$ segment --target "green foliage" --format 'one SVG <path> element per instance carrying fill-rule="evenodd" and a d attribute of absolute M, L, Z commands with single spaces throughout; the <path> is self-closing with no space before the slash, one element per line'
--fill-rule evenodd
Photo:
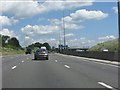
<path fill-rule="evenodd" d="M 8 36 L 3 36 L 5 35 L 1 36 L 2 40 L 1 39 L 2 43 L 1 41 L 2 44 L 2 47 L 5 47 L 7 45 L 7 41 L 11 38 Z"/>
<path fill-rule="evenodd" d="M 39 47 L 39 48 L 43 45 L 41 43 L 37 42 L 34 44 L 34 47 Z"/>
<path fill-rule="evenodd" d="M 44 44 L 37 42 L 35 43 L 27 46 L 33 49 L 35 52 L 36 48 L 42 48 L 40 47 L 44 46 L 48 49 L 46 50 L 51 50 L 51 46 L 47 43 L 42 43 Z"/>
<path fill-rule="evenodd" d="M 51 50 L 51 48 L 49 44 L 48 43 L 44 43 L 43 46 L 44 46 L 48 49 L 46 50 Z"/>
<path fill-rule="evenodd" d="M 8 45 L 9 45 L 16 48 L 17 47 L 21 47 L 18 40 L 14 37 L 8 40 Z"/>
<path fill-rule="evenodd" d="M 41 43 L 37 42 L 35 43 L 27 46 L 29 47 L 33 49 L 35 48 L 33 47 L 38 47 L 39 48 L 43 45 Z"/>
<path fill-rule="evenodd" d="M 0 52 L 2 52 L 2 55 L 6 55 L 15 54 L 20 54 L 24 53 L 24 48 L 21 47 L 19 43 L 19 42 L 15 37 L 11 38 L 8 36 L 0 35 Z"/>
<path fill-rule="evenodd" d="M 107 41 L 103 43 L 99 43 L 96 45 L 90 48 L 89 51 L 99 51 L 103 48 L 105 48 L 109 50 L 110 51 L 117 51 L 118 49 L 118 39 L 113 40 Z"/>
<path fill-rule="evenodd" d="M 18 40 L 14 37 L 10 38 L 9 36 L 0 35 L 0 43 L 2 47 L 13 48 L 21 48 L 21 47 Z"/>

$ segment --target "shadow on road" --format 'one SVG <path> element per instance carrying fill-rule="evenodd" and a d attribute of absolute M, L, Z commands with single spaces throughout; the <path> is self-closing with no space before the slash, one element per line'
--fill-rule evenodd
<path fill-rule="evenodd" d="M 32 61 L 47 61 L 49 60 L 43 59 L 32 59 Z"/>

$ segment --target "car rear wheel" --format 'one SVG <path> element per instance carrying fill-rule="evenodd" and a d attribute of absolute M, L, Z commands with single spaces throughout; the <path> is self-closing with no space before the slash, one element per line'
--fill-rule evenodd
<path fill-rule="evenodd" d="M 48 57 L 46 57 L 46 60 L 48 60 Z"/>
<path fill-rule="evenodd" d="M 35 55 L 34 60 L 37 60 L 37 57 Z"/>

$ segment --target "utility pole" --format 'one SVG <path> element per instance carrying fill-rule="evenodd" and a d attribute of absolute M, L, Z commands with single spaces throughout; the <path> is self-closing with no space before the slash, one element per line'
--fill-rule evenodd
<path fill-rule="evenodd" d="M 120 25 L 119 27 L 120 21 L 120 0 L 118 0 L 117 5 L 118 3 L 118 24 L 119 36 L 119 43 L 120 41 Z"/>
<path fill-rule="evenodd" d="M 62 30 L 59 30 L 59 45 L 58 43 L 59 53 L 61 50 L 61 32 L 60 31 Z"/>
<path fill-rule="evenodd" d="M 64 15 L 64 10 L 63 12 L 63 24 L 64 36 L 64 51 L 66 48 L 66 44 L 65 33 L 65 26 Z"/>
<path fill-rule="evenodd" d="M 120 24 L 119 26 L 120 22 L 120 0 L 118 0 L 117 5 L 118 3 L 118 27 L 119 33 L 118 44 L 119 42 L 118 49 L 118 54 L 120 53 Z M 120 56 L 118 55 L 118 61 L 119 59 L 120 61 Z M 120 90 L 120 85 L 119 88 Z"/>

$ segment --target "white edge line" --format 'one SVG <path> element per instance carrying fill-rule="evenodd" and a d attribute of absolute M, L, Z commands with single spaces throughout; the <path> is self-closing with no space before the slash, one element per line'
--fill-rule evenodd
<path fill-rule="evenodd" d="M 111 66 L 118 67 L 120 66 L 110 64 L 108 63 L 99 62 L 95 61 L 94 63 L 96 63 L 106 65 Z"/>
<path fill-rule="evenodd" d="M 114 88 L 112 87 L 111 86 L 106 84 L 102 82 L 98 82 L 99 84 L 107 88 L 112 89 Z"/>
<path fill-rule="evenodd" d="M 83 57 L 71 56 L 70 57 L 80 58 L 86 61 L 90 60 L 88 61 L 94 61 L 96 64 L 97 62 L 102 64 L 103 62 L 103 65 L 107 65 L 116 67 L 120 67 L 119 66 L 114 64 L 115 63 L 120 64 L 118 62 L 114 62 L 114 63 L 111 61 L 107 61 L 96 59 Z M 68 55 L 64 55 L 60 54 L 63 56 L 67 56 Z"/>
<path fill-rule="evenodd" d="M 13 66 L 12 69 L 14 69 L 18 66 Z"/>
<path fill-rule="evenodd" d="M 67 68 L 69 68 L 71 67 L 67 65 L 63 65 Z"/>

